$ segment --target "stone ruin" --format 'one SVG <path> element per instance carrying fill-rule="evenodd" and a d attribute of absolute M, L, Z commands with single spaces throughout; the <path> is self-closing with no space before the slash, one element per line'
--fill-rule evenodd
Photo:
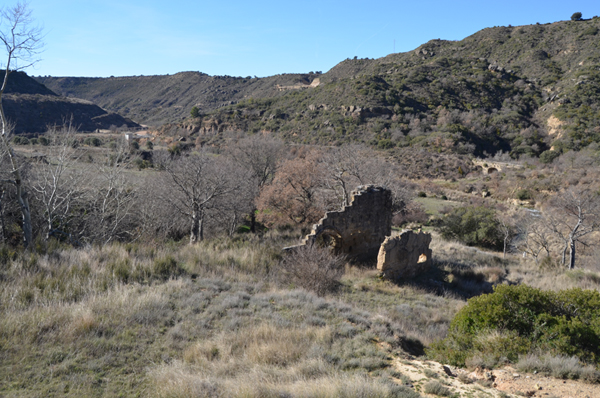
<path fill-rule="evenodd" d="M 431 240 L 431 235 L 420 231 L 416 233 L 411 230 L 404 230 L 399 236 L 387 237 L 380 247 L 377 259 L 377 268 L 385 278 L 392 280 L 407 279 L 411 279 L 419 274 L 427 271 L 431 266 L 432 251 L 429 247 Z"/>
<path fill-rule="evenodd" d="M 377 255 L 381 243 L 391 234 L 392 212 L 392 193 L 387 189 L 371 185 L 360 186 L 351 193 L 350 205 L 346 206 L 342 210 L 327 212 L 325 216 L 319 223 L 314 225 L 312 231 L 304 240 L 303 245 L 309 245 L 316 244 L 320 246 L 331 248 L 335 254 L 344 254 L 351 258 L 362 260 L 373 258 Z"/>
<path fill-rule="evenodd" d="M 350 205 L 346 206 L 342 210 L 327 212 L 325 216 L 319 223 L 314 225 L 312 231 L 304 240 L 302 245 L 316 245 L 329 248 L 336 254 L 342 254 L 359 261 L 371 260 L 377 258 L 377 267 L 386 278 L 394 280 L 411 278 L 422 272 L 426 271 L 431 265 L 432 252 L 429 246 L 432 235 L 424 233 L 415 233 L 410 230 L 403 231 L 400 236 L 391 237 L 392 211 L 392 194 L 388 189 L 372 185 L 358 187 L 351 195 Z M 293 246 L 286 250 L 294 250 Z"/>

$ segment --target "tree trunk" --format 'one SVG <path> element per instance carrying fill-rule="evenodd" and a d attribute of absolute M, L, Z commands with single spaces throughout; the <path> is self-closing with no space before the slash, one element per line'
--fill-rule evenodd
<path fill-rule="evenodd" d="M 575 265 L 575 258 L 576 252 L 575 243 L 572 239 L 570 242 L 570 258 L 569 269 L 574 269 Z"/>
<path fill-rule="evenodd" d="M 257 209 L 256 208 L 252 208 L 250 215 L 250 232 L 255 233 L 256 231 L 256 213 Z"/>
<path fill-rule="evenodd" d="M 5 192 L 4 188 L 0 192 L 0 244 L 5 243 L 6 241 L 6 235 L 4 217 L 3 200 Z"/>
<path fill-rule="evenodd" d="M 194 244 L 198 242 L 199 237 L 200 233 L 200 218 L 199 209 L 198 209 L 196 204 L 193 205 L 192 214 L 192 222 L 190 234 L 190 244 Z"/>
<path fill-rule="evenodd" d="M 33 239 L 32 229 L 31 214 L 27 193 L 22 189 L 22 185 L 18 185 L 18 197 L 21 208 L 23 223 L 24 244 L 25 250 L 29 249 Z"/>
<path fill-rule="evenodd" d="M 236 230 L 237 220 L 237 214 L 234 213 L 234 214 L 231 221 L 229 231 L 229 236 L 233 236 Z"/>
<path fill-rule="evenodd" d="M 199 240 L 202 241 L 204 240 L 204 215 L 202 211 L 202 213 L 199 222 Z"/>
<path fill-rule="evenodd" d="M 569 245 L 565 245 L 565 246 L 562 253 L 562 265 L 565 266 L 566 264 L 566 253 L 568 249 Z"/>

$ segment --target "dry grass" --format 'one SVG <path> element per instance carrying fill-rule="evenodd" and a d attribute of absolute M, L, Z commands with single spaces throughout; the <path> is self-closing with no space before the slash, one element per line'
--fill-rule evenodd
<path fill-rule="evenodd" d="M 595 367 L 581 363 L 577 357 L 555 356 L 546 355 L 540 356 L 531 354 L 521 358 L 517 364 L 517 368 L 522 372 L 538 372 L 547 376 L 551 376 L 562 379 L 580 379 L 592 383 L 596 383 L 600 382 L 600 372 Z"/>
<path fill-rule="evenodd" d="M 587 256 L 580 256 L 581 267 L 571 272 L 560 266 L 545 267 L 542 263 L 538 264 L 531 258 L 525 258 L 516 254 L 508 254 L 504 259 L 502 254 L 465 246 L 459 243 L 444 241 L 435 233 L 431 246 L 434 254 L 434 260 L 438 266 L 454 278 L 454 283 L 464 291 L 471 291 L 475 295 L 489 291 L 494 284 L 503 283 L 524 284 L 545 290 L 563 290 L 577 287 L 587 289 L 600 290 L 600 271 L 594 258 Z"/>
<path fill-rule="evenodd" d="M 414 392 L 393 384 L 387 368 L 397 355 L 422 354 L 423 346 L 446 336 L 448 325 L 466 298 L 496 283 L 525 281 L 542 286 L 554 278 L 553 288 L 596 282 L 595 270 L 564 272 L 543 269 L 516 257 L 503 260 L 495 254 L 482 253 L 434 238 L 434 270 L 416 281 L 399 285 L 380 279 L 375 270 L 347 266 L 336 290 L 319 296 L 279 277 L 280 248 L 295 242 L 295 233 L 274 232 L 267 239 L 250 236 L 206 241 L 195 246 L 134 244 L 74 249 L 57 246 L 35 254 L 0 252 L 0 396 L 124 396 L 323 397 L 415 397 Z"/>
<path fill-rule="evenodd" d="M 105 395 L 214 396 L 339 396 L 392 396 L 411 391 L 398 390 L 381 371 L 390 365 L 392 357 L 400 352 L 404 337 L 382 310 L 365 312 L 360 305 L 344 302 L 340 295 L 324 297 L 302 290 L 291 290 L 275 276 L 280 259 L 279 242 L 249 237 L 205 242 L 193 247 L 176 245 L 155 246 L 139 244 L 92 247 L 80 250 L 57 247 L 45 253 L 5 257 L 0 266 L 0 377 L 3 381 L 0 394 L 11 396 L 96 396 L 100 391 Z"/>

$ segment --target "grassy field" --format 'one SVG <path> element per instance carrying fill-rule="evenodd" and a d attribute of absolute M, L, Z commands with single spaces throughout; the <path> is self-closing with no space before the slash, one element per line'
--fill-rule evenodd
<path fill-rule="evenodd" d="M 403 385 L 402 375 L 395 370 L 393 361 L 424 355 L 424 347 L 445 336 L 450 321 L 467 298 L 489 291 L 495 283 L 525 283 L 548 288 L 583 286 L 599 289 L 600 277 L 596 271 L 561 272 L 541 269 L 517 257 L 504 260 L 494 253 L 475 252 L 464 246 L 434 238 L 434 267 L 427 275 L 400 285 L 382 280 L 373 268 L 348 265 L 337 289 L 321 297 L 284 278 L 280 267 L 281 247 L 294 241 L 298 236 L 273 233 L 263 237 L 248 235 L 205 241 L 197 245 L 116 244 L 100 248 L 75 249 L 58 246 L 33 254 L 14 253 L 4 247 L 0 252 L 0 397 L 77 396 L 238 397 L 417 397 L 419 393 Z"/>

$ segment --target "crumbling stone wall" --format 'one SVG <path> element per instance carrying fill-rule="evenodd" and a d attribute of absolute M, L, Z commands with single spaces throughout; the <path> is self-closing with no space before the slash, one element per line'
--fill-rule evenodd
<path fill-rule="evenodd" d="M 420 232 L 416 233 L 411 230 L 405 230 L 399 236 L 391 237 L 387 237 L 381 246 L 378 254 L 377 269 L 388 279 L 395 280 L 412 278 L 419 274 L 428 270 L 431 266 L 432 251 L 429 247 L 432 238 L 430 234 Z"/>
<path fill-rule="evenodd" d="M 391 232 L 392 216 L 392 195 L 390 190 L 377 186 L 368 185 L 360 186 L 351 193 L 350 204 L 340 211 L 327 212 L 325 216 L 319 223 L 314 225 L 311 233 L 304 239 L 304 244 L 314 244 L 329 247 L 337 254 L 345 254 L 350 257 L 361 260 L 366 260 L 370 258 L 376 258 L 380 245 Z"/>

